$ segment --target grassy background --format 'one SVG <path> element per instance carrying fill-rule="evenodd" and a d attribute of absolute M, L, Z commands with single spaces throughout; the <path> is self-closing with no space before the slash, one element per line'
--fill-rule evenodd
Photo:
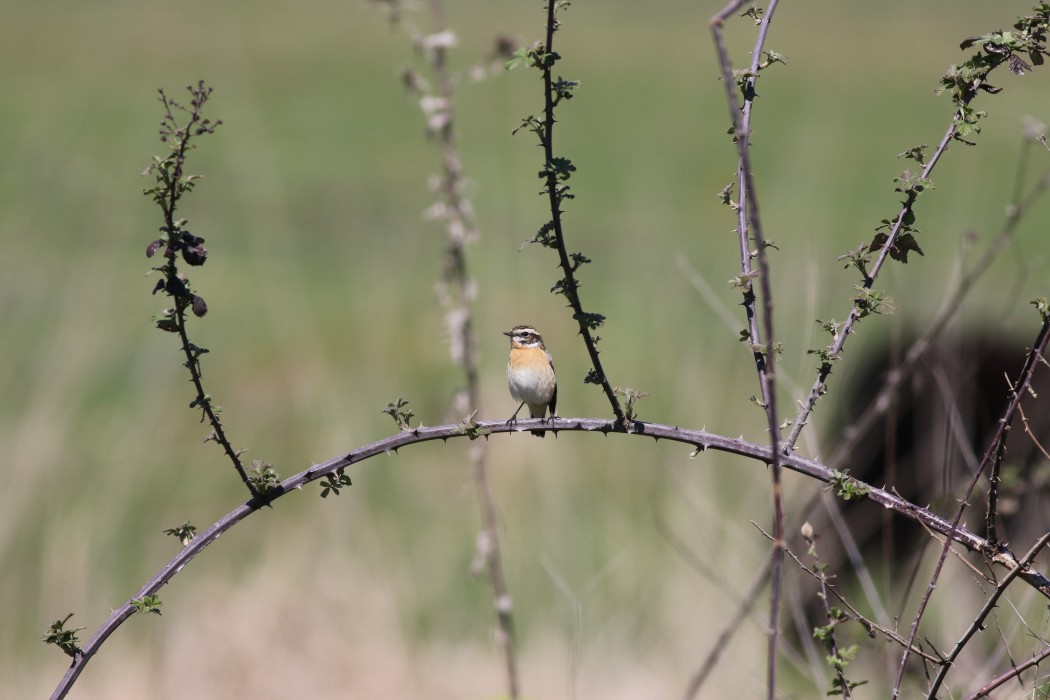
<path fill-rule="evenodd" d="M 0 44 L 0 450 L 5 487 L 0 493 L 0 697 L 40 697 L 49 692 L 67 665 L 59 653 L 35 641 L 48 623 L 74 610 L 84 638 L 177 549 L 160 531 L 189 519 L 203 529 L 243 498 L 242 489 L 186 405 L 192 397 L 174 340 L 148 324 L 164 302 L 150 296 L 143 251 L 160 222 L 137 176 L 158 148 L 156 87 L 173 92 L 203 76 L 216 90 L 210 113 L 226 123 L 192 155 L 190 170 L 207 176 L 181 210 L 212 255 L 192 279 L 212 309 L 193 329 L 196 342 L 212 348 L 203 369 L 235 443 L 287 474 L 392 432 L 381 406 L 403 394 L 426 425 L 461 419 L 446 409 L 461 380 L 448 357 L 440 309 L 432 300 L 443 236 L 421 217 L 439 157 L 397 75 L 412 56 L 405 37 L 365 3 L 50 1 L 7 3 Z M 360 466 L 349 495 L 321 502 L 314 487 L 235 528 L 162 592 L 164 618 L 130 620 L 90 665 L 72 697 L 366 697 L 495 698 L 503 691 L 486 584 L 467 575 L 479 518 L 463 444 L 414 449 Z M 714 3 L 574 3 L 560 37 L 561 72 L 583 86 L 560 114 L 559 147 L 579 167 L 566 220 L 571 245 L 596 261 L 582 271 L 584 305 L 607 315 L 602 355 L 614 383 L 647 390 L 642 417 L 764 440 L 764 418 L 747 400 L 756 386 L 749 358 L 736 341 L 738 296 L 723 283 L 737 270 L 733 221 L 714 196 L 733 177 L 734 157 L 706 24 Z M 690 461 L 683 447 L 568 434 L 540 442 L 523 435 L 492 440 L 490 454 L 529 697 L 662 697 L 679 694 L 767 550 L 748 521 L 769 522 L 767 475 L 755 465 L 713 454 Z M 950 117 L 950 102 L 931 93 L 962 38 L 1007 26 L 1027 3 L 785 3 L 768 44 L 790 60 L 762 81 L 755 125 L 756 169 L 768 235 L 782 247 L 773 257 L 785 388 L 812 381 L 814 318 L 844 317 L 854 276 L 833 259 L 896 210 L 891 180 L 904 166 L 894 155 L 917 142 L 937 143 Z M 541 108 L 536 75 L 520 70 L 460 89 L 457 128 L 483 239 L 471 249 L 482 357 L 483 418 L 509 416 L 503 330 L 523 321 L 540 327 L 558 363 L 562 415 L 606 415 L 601 392 L 579 383 L 589 365 L 560 299 L 546 291 L 558 276 L 549 251 L 516 248 L 547 218 L 537 191 L 538 152 L 528 135 L 509 136 L 520 118 Z M 1023 114 L 1050 117 L 1046 74 L 994 76 L 1006 92 L 980 101 L 991 113 L 977 149 L 952 148 L 918 214 L 925 257 L 890 269 L 879 283 L 901 302 L 898 316 L 864 323 L 836 383 L 885 335 L 922 326 L 954 274 L 963 232 L 994 232 L 1010 192 Z M 1023 301 L 1046 292 L 1045 204 L 974 296 L 961 325 L 1028 341 L 1036 323 Z M 540 4 L 492 0 L 448 6 L 461 67 L 482 59 L 498 31 L 528 43 L 542 33 Z M 709 686 L 710 697 L 757 695 L 765 680 L 761 606 L 728 653 L 732 663 Z M 813 696 L 812 660 L 794 655 L 785 667 L 799 697 Z M 701 577 L 667 542 L 666 527 L 716 573 Z M 806 450 L 819 455 L 833 400 L 815 414 Z M 752 40 L 740 21 L 731 33 L 741 63 Z M 713 300 L 696 292 L 682 260 L 715 289 Z M 803 500 L 814 484 L 788 476 L 788 498 Z"/>

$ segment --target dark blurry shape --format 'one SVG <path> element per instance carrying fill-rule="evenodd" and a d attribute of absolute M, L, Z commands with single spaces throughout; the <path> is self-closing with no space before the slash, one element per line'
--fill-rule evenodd
<path fill-rule="evenodd" d="M 1010 398 L 1010 385 L 1020 373 L 1028 349 L 1024 340 L 974 331 L 961 337 L 944 339 L 933 345 L 902 385 L 888 410 L 865 433 L 855 436 L 855 447 L 841 464 L 828 464 L 865 482 L 897 492 L 906 499 L 950 519 L 989 443 Z M 1050 367 L 1038 367 L 1031 388 L 1009 432 L 998 497 L 998 534 L 1013 550 L 1023 550 L 1050 526 L 1050 462 L 1042 450 L 1050 444 Z M 929 553 L 930 536 L 918 525 L 866 500 L 846 502 L 836 500 L 844 522 L 876 584 L 892 581 L 892 606 L 897 606 L 918 557 Z M 885 347 L 863 363 L 842 388 L 841 422 L 829 431 L 829 447 L 840 439 L 873 400 L 888 374 L 896 369 L 893 350 Z M 848 591 L 856 581 L 854 567 L 825 508 L 820 508 L 808 518 L 823 538 L 822 552 L 841 589 Z M 988 478 L 983 476 L 961 524 L 984 537 Z M 900 344 L 902 357 L 910 339 Z"/>

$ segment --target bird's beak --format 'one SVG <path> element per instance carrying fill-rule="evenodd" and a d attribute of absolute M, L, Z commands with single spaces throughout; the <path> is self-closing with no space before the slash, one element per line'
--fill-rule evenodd
<path fill-rule="evenodd" d="M 513 335 L 512 331 L 506 331 L 501 334 L 508 336 L 509 337 Z"/>

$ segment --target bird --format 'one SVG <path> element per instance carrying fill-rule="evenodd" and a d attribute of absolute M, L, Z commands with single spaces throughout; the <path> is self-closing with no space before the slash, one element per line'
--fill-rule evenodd
<path fill-rule="evenodd" d="M 551 355 L 546 349 L 542 337 L 533 326 L 526 325 L 518 325 L 502 334 L 510 336 L 511 346 L 507 369 L 507 376 L 510 393 L 514 400 L 521 402 L 508 424 L 514 422 L 523 406 L 528 405 L 531 418 L 545 418 L 548 408 L 552 419 L 556 417 L 557 385 L 555 372 Z M 545 436 L 545 431 L 533 429 L 532 434 L 541 438 Z"/>

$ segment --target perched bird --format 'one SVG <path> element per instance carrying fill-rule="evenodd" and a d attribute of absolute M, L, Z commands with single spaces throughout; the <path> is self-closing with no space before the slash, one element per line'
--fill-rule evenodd
<path fill-rule="evenodd" d="M 518 325 L 511 330 L 503 333 L 511 338 L 511 346 L 507 370 L 508 386 L 513 399 L 521 402 L 508 424 L 514 421 L 523 406 L 528 405 L 531 418 L 544 418 L 549 407 L 551 418 L 556 417 L 557 390 L 556 377 L 551 356 L 545 347 L 541 336 L 533 327 L 526 325 Z M 535 430 L 531 434 L 544 438 L 545 431 Z"/>

